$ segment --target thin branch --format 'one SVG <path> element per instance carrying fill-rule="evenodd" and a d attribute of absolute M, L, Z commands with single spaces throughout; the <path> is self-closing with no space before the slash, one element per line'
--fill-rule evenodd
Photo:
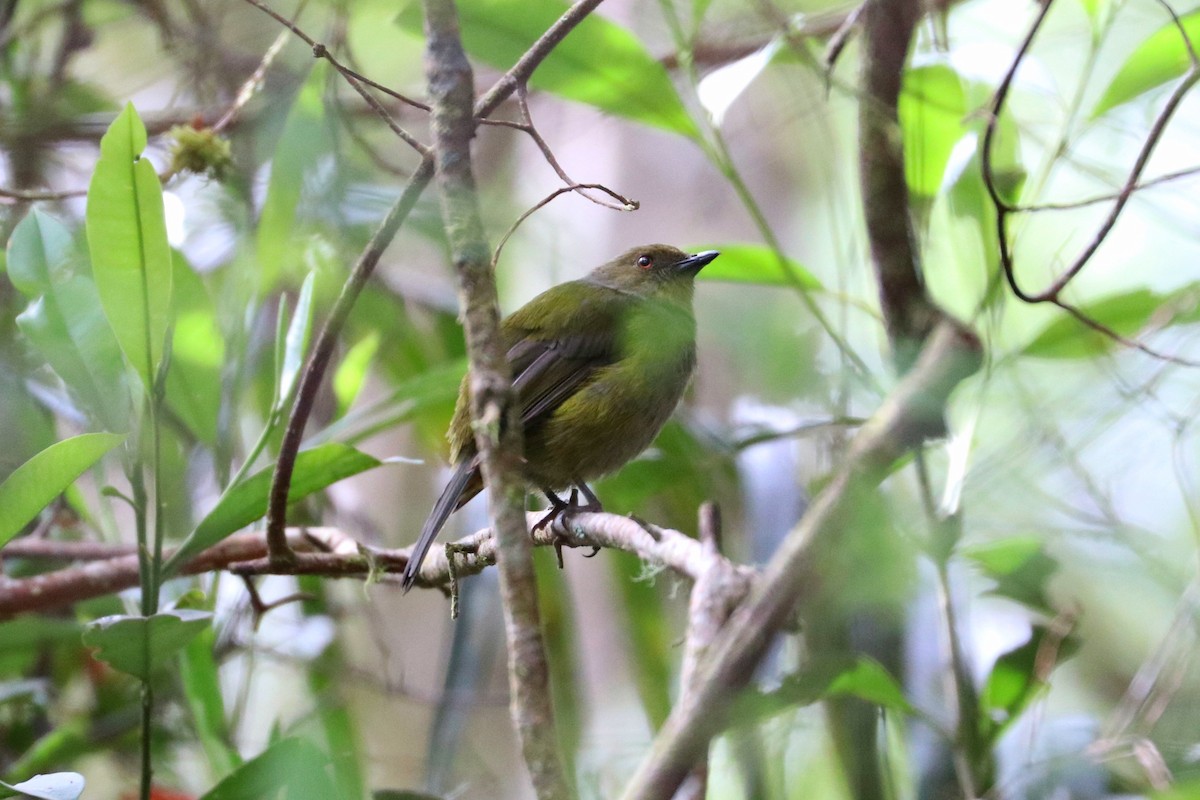
<path fill-rule="evenodd" d="M 1016 278 L 1012 247 L 1008 240 L 1008 217 L 1022 210 L 1003 198 L 997 185 L 992 160 L 993 144 L 1001 115 L 1017 71 L 1027 55 L 1052 5 L 1052 0 L 1045 0 L 994 96 L 984 135 L 981 162 L 985 187 L 996 210 L 997 238 L 1002 267 L 1007 283 L 1015 296 L 1026 303 L 1058 302 L 1063 290 L 1080 273 L 1107 238 L 1128 202 L 1138 188 L 1141 176 L 1169 123 L 1185 96 L 1200 79 L 1200 65 L 1186 32 L 1174 11 L 1163 3 L 1188 46 L 1191 68 L 1171 93 L 1152 125 L 1125 182 L 1116 195 L 1112 206 L 1091 240 L 1068 266 L 1041 292 L 1032 292 L 1023 288 Z M 1084 323 L 1118 340 L 1109 329 L 1089 321 Z M 1146 352 L 1161 357 L 1153 351 Z"/>
<path fill-rule="evenodd" d="M 981 344 L 973 332 L 946 318 L 932 331 L 911 370 L 852 442 L 847 457 L 796 528 L 788 535 L 745 601 L 734 612 L 699 669 L 692 702 L 675 707 L 622 797 L 626 800 L 670 799 L 711 739 L 725 724 L 728 710 L 738 691 L 749 681 L 775 634 L 786 625 L 796 609 L 818 590 L 821 577 L 814 572 L 814 555 L 840 538 L 854 533 L 846 527 L 854 509 L 885 478 L 899 456 L 943 430 L 942 414 L 952 388 L 979 368 Z"/>
<path fill-rule="evenodd" d="M 288 563 L 293 559 L 284 534 L 287 504 L 291 479 L 304 430 L 319 388 L 345 320 L 383 253 L 410 212 L 433 176 L 433 159 L 427 155 L 368 243 L 343 287 L 315 343 L 301 376 L 295 399 L 281 443 L 269 494 L 267 520 L 267 536 L 272 559 L 280 563 Z"/>
<path fill-rule="evenodd" d="M 577 194 L 606 207 L 621 210 L 633 210 L 637 208 L 637 201 L 629 201 L 614 191 L 600 184 L 570 184 L 554 191 L 521 214 L 501 237 L 492 255 L 490 263 L 494 270 L 503 248 L 509 239 L 524 221 L 558 197 L 570 193 Z M 580 190 L 590 189 L 604 192 L 625 206 L 616 206 L 597 200 Z"/>
<path fill-rule="evenodd" d="M 308 45 L 312 50 L 314 57 L 325 59 L 338 72 L 395 134 L 422 156 L 427 155 L 428 148 L 397 123 L 383 106 L 365 87 L 370 86 L 411 105 L 421 108 L 423 104 L 418 103 L 363 76 L 342 64 L 328 49 L 323 43 L 316 41 L 291 21 L 276 12 L 260 0 L 246 0 L 244 1 L 264 12 L 289 30 Z"/>

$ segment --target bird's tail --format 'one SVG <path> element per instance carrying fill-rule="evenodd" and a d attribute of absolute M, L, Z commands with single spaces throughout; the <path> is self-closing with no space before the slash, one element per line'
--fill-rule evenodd
<path fill-rule="evenodd" d="M 411 589 L 415 582 L 422 563 L 432 545 L 451 513 L 464 504 L 481 490 L 482 482 L 476 458 L 464 458 L 456 467 L 454 473 L 439 497 L 425 523 L 402 574 L 402 586 L 405 594 Z"/>

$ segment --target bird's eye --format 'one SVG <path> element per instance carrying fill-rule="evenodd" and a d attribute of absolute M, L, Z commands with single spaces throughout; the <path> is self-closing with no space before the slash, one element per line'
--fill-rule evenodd
<path fill-rule="evenodd" d="M 647 255 L 642 255 L 638 257 L 636 262 L 639 267 L 643 269 L 647 269 L 651 267 L 653 263 L 653 259 Z"/>

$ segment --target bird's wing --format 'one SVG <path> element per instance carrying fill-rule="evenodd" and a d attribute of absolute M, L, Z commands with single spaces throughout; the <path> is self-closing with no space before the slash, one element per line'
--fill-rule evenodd
<path fill-rule="evenodd" d="M 520 400 L 522 421 L 527 427 L 555 409 L 593 376 L 598 369 L 612 363 L 619 357 L 618 342 L 623 316 L 637 299 L 623 293 L 589 283 L 587 287 L 587 300 L 580 304 L 577 295 L 571 295 L 573 284 L 563 284 L 537 297 L 505 322 L 505 336 L 510 345 L 507 356 L 514 375 L 514 387 Z"/>

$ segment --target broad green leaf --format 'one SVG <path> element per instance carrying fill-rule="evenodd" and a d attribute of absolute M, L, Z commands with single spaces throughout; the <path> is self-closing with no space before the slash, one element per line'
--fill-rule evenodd
<path fill-rule="evenodd" d="M 984 734 L 988 740 L 994 742 L 1038 693 L 1049 676 L 1047 670 L 1073 655 L 1078 650 L 1078 641 L 1072 637 L 1058 638 L 1051 635 L 1045 627 L 1035 625 L 1027 642 L 999 656 L 986 681 L 980 694 L 981 719 L 985 727 Z"/>
<path fill-rule="evenodd" d="M 82 634 L 85 646 L 98 648 L 96 656 L 118 670 L 146 681 L 171 658 L 211 624 L 212 616 L 209 612 L 187 609 L 177 609 L 148 616 L 118 615 L 101 618 L 88 624 Z"/>
<path fill-rule="evenodd" d="M 316 272 L 310 272 L 304 280 L 296 302 L 296 306 L 283 343 L 279 380 L 279 391 L 276 400 L 280 407 L 288 404 L 304 361 L 311 334 L 313 318 L 313 289 Z"/>
<path fill-rule="evenodd" d="M 86 781 L 81 774 L 73 772 L 62 772 L 49 774 L 39 774 L 28 780 L 11 786 L 0 781 L 0 787 L 14 790 L 20 793 L 22 797 L 34 798 L 38 800 L 76 800 L 82 795 Z"/>
<path fill-rule="evenodd" d="M 351 347 L 348 351 L 335 372 L 332 383 L 334 394 L 337 400 L 338 416 L 342 416 L 350 407 L 364 384 L 369 366 L 380 344 L 380 335 L 373 331 Z"/>
<path fill-rule="evenodd" d="M 283 796 L 289 800 L 324 800 L 338 796 L 328 773 L 329 757 L 308 741 L 293 737 L 278 739 L 257 756 L 249 760 L 200 798 L 200 800 L 256 800 L 279 797 L 281 787 L 286 792 Z"/>
<path fill-rule="evenodd" d="M 898 112 L 903 139 L 906 180 L 911 192 L 919 198 L 931 199 L 939 193 L 950 154 L 958 142 L 968 131 L 966 121 L 969 110 L 962 80 L 952 68 L 944 64 L 934 64 L 905 70 Z"/>
<path fill-rule="evenodd" d="M 1058 317 L 1038 333 L 1022 351 L 1026 355 L 1044 358 L 1088 358 L 1107 352 L 1119 345 L 1112 337 L 1096 331 L 1063 311 Z M 1134 337 L 1147 323 L 1155 312 L 1166 303 L 1166 298 L 1148 289 L 1138 289 L 1112 296 L 1079 308 L 1083 315 L 1124 337 Z"/>
<path fill-rule="evenodd" d="M 1014 600 L 1040 612 L 1054 614 L 1046 592 L 1048 581 L 1058 569 L 1058 562 L 1046 553 L 1040 540 L 1033 537 L 1013 537 L 993 542 L 963 548 L 963 555 L 975 563 L 982 571 L 997 583 L 991 593 Z"/>
<path fill-rule="evenodd" d="M 761 245 L 726 243 L 694 248 L 691 252 L 713 249 L 722 254 L 700 271 L 699 278 L 706 281 L 722 281 L 758 284 L 772 286 L 797 286 L 807 290 L 819 290 L 823 288 L 819 280 L 800 264 L 792 259 L 778 256 L 771 248 Z"/>
<path fill-rule="evenodd" d="M 81 407 L 109 430 L 121 430 L 129 427 L 130 397 L 121 351 L 101 307 L 97 290 L 91 279 L 75 271 L 73 262 L 77 259 L 70 231 L 53 217 L 34 208 L 21 222 L 10 237 L 8 251 L 9 273 L 15 286 L 32 301 L 17 318 L 19 328 L 61 378 Z"/>
<path fill-rule="evenodd" d="M 290 266 L 302 263 L 303 242 L 296 234 L 298 207 L 300 203 L 306 175 L 310 175 L 322 155 L 332 147 L 327 126 L 324 97 L 328 75 L 327 62 L 318 59 L 293 104 L 274 152 L 266 196 L 256 232 L 256 245 L 260 271 L 259 288 L 264 292 L 273 289 Z"/>
<path fill-rule="evenodd" d="M 49 503 L 69 486 L 85 471 L 125 438 L 123 434 L 101 433 L 88 433 L 58 442 L 42 451 L 13 471 L 0 486 L 0 546 L 8 542 Z"/>
<path fill-rule="evenodd" d="M 88 242 L 99 299 L 125 356 L 148 389 L 152 391 L 163 353 L 170 317 L 172 257 L 167 238 L 161 187 L 153 166 L 141 155 L 146 145 L 146 131 L 132 104 L 128 104 L 101 139 L 101 154 L 89 187 L 86 216 Z"/>
<path fill-rule="evenodd" d="M 609 113 L 700 140 L 700 132 L 683 105 L 664 67 L 652 56 L 629 30 L 593 12 L 572 30 L 533 73 L 529 86 L 595 107 Z M 497 69 L 508 70 L 569 8 L 562 0 L 467 0 L 456 3 L 465 47 L 472 56 Z M 397 18 L 404 30 L 423 36 L 420 4 L 410 2 Z"/>
<path fill-rule="evenodd" d="M 273 464 L 256 473 L 228 491 L 164 565 L 163 578 L 169 577 L 190 558 L 265 515 L 271 479 L 274 469 Z M 290 502 L 295 502 L 338 481 L 380 465 L 380 461 L 344 444 L 330 443 L 299 452 L 295 465 L 289 495 Z"/>
<path fill-rule="evenodd" d="M 1174 21 L 1169 21 L 1145 39 L 1126 60 L 1108 86 L 1092 113 L 1093 119 L 1170 81 L 1182 77 L 1191 69 L 1191 55 L 1187 41 Z M 1193 47 L 1200 46 L 1200 10 L 1180 16 L 1180 23 Z"/>

